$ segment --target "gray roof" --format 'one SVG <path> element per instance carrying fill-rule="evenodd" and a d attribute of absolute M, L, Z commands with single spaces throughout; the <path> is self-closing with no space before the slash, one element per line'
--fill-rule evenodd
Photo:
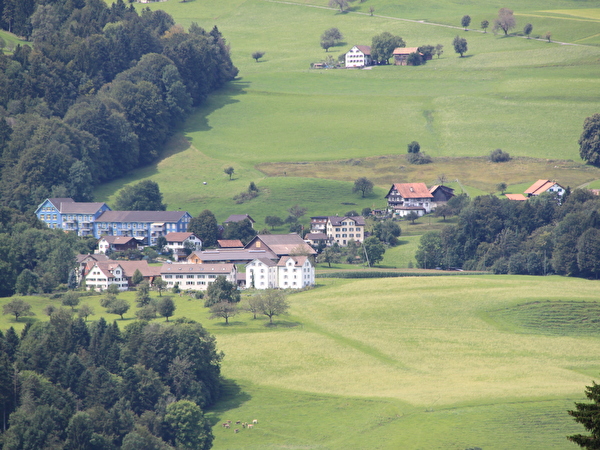
<path fill-rule="evenodd" d="M 247 214 L 234 214 L 232 215 L 231 215 L 226 219 L 224 223 L 237 222 L 235 223 L 240 222 L 246 219 L 250 220 L 251 223 L 255 223 L 254 219 L 253 219 Z"/>
<path fill-rule="evenodd" d="M 103 202 L 62 202 L 60 206 L 60 212 L 63 214 L 94 214 L 105 205 L 107 205 Z"/>
<path fill-rule="evenodd" d="M 278 257 L 271 251 L 266 249 L 262 250 L 234 249 L 216 249 L 218 250 L 196 251 L 192 253 L 204 262 L 215 261 L 250 261 L 256 259 L 275 259 Z"/>
<path fill-rule="evenodd" d="M 291 234 L 267 235 L 258 235 L 251 241 L 247 244 L 246 248 L 251 247 L 253 242 L 258 239 L 265 243 L 271 250 L 279 256 L 288 255 L 293 252 L 303 251 L 313 255 L 317 253 L 314 249 L 307 244 L 298 234 L 290 233 Z"/>
<path fill-rule="evenodd" d="M 186 213 L 186 211 L 105 211 L 96 220 L 96 222 L 147 222 L 151 223 L 156 222 L 178 222 Z"/>
<path fill-rule="evenodd" d="M 358 225 L 365 225 L 365 222 L 363 217 L 362 216 L 342 217 L 334 216 L 330 216 L 329 219 L 331 222 L 332 226 L 336 226 L 341 225 L 341 223 L 345 220 L 352 220 Z"/>
<path fill-rule="evenodd" d="M 48 201 L 52 204 L 58 209 L 60 210 L 60 205 L 63 203 L 74 203 L 74 200 L 71 198 L 48 198 Z"/>

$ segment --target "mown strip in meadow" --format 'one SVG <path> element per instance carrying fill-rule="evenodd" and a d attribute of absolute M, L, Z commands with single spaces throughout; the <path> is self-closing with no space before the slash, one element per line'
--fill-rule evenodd
<path fill-rule="evenodd" d="M 430 272 L 412 271 L 408 272 L 392 271 L 373 271 L 363 270 L 365 271 L 360 271 L 326 272 L 316 272 L 316 278 L 346 278 L 350 279 L 371 278 L 386 278 L 409 277 L 428 277 L 451 276 L 484 275 L 489 275 L 489 272 L 480 272 L 474 271 L 470 272 L 460 271 L 440 271 Z"/>

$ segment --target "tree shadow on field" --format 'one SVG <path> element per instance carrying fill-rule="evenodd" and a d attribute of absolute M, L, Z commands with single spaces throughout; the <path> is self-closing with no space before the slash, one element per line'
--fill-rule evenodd
<path fill-rule="evenodd" d="M 238 408 L 246 402 L 250 401 L 252 397 L 248 393 L 244 392 L 240 386 L 232 379 L 223 379 L 221 384 L 220 397 L 219 401 L 207 411 L 207 417 L 212 427 L 222 421 L 236 419 L 231 417 L 225 417 L 227 411 Z"/>
<path fill-rule="evenodd" d="M 281 320 L 274 320 L 273 323 L 268 322 L 263 325 L 267 328 L 292 328 L 300 326 L 302 326 L 302 323 L 298 322 Z"/>

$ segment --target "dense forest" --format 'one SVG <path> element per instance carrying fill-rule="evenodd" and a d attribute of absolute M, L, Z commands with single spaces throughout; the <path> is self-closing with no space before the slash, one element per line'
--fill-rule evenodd
<path fill-rule="evenodd" d="M 193 24 L 187 32 L 175 23 L 169 15 L 159 10 L 153 12 L 147 8 L 140 13 L 120 0 L 108 7 L 103 0 L 0 0 L 0 26 L 29 41 L 28 45 L 18 45 L 11 54 L 0 55 L 0 156 L 0 204 L 28 213 L 47 197 L 71 197 L 77 201 L 90 201 L 92 189 L 96 184 L 116 178 L 135 168 L 154 161 L 174 127 L 183 120 L 192 107 L 202 104 L 208 94 L 236 76 L 237 72 L 230 59 L 228 46 L 216 26 L 209 32 Z"/>
<path fill-rule="evenodd" d="M 525 201 L 513 201 L 492 196 L 482 196 L 470 201 L 465 196 L 452 203 L 459 205 L 457 223 L 446 227 L 439 233 L 432 232 L 422 236 L 416 256 L 419 266 L 430 268 L 440 267 L 445 268 L 453 267 L 471 270 L 489 270 L 499 274 L 511 273 L 516 274 L 544 275 L 552 273 L 570 276 L 597 278 L 600 274 L 600 198 L 588 190 L 578 189 L 571 192 L 568 188 L 561 199 L 550 194 L 544 194 Z"/>
<path fill-rule="evenodd" d="M 59 309 L 52 313 L 49 321 L 39 322 L 25 328 L 20 336 L 11 328 L 0 335 L 0 406 L 2 410 L 2 433 L 0 440 L 4 449 L 87 449 L 91 450 L 128 449 L 210 449 L 213 438 L 210 425 L 204 417 L 202 409 L 214 403 L 219 396 L 221 355 L 216 351 L 214 338 L 195 322 L 181 319 L 168 326 L 136 322 L 120 330 L 116 323 L 108 324 L 102 319 L 91 324 L 71 317 L 70 311 Z"/>

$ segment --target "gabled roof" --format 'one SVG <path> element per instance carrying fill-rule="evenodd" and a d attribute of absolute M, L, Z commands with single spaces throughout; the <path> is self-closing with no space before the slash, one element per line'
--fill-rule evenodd
<path fill-rule="evenodd" d="M 110 244 L 113 245 L 124 245 L 129 243 L 132 241 L 138 242 L 134 237 L 124 236 L 116 236 L 104 235 L 98 240 L 104 240 Z"/>
<path fill-rule="evenodd" d="M 187 213 L 186 211 L 104 211 L 96 220 L 96 222 L 146 222 L 150 223 L 157 222 L 177 222 L 183 218 Z"/>
<path fill-rule="evenodd" d="M 454 191 L 454 189 L 447 186 L 441 185 L 433 185 L 429 190 L 430 193 L 433 194 L 439 189 L 440 189 L 447 192 L 453 193 Z"/>
<path fill-rule="evenodd" d="M 358 225 L 365 225 L 364 217 L 360 216 L 353 216 L 351 217 L 347 216 L 341 217 L 335 216 L 331 216 L 328 218 L 332 225 L 333 226 L 339 226 L 345 220 L 352 220 Z"/>
<path fill-rule="evenodd" d="M 366 45 L 355 45 L 355 47 L 359 49 L 363 54 L 371 56 L 371 47 Z"/>
<path fill-rule="evenodd" d="M 60 212 L 63 214 L 94 214 L 98 212 L 103 206 L 108 206 L 103 202 L 63 202 L 60 206 Z"/>
<path fill-rule="evenodd" d="M 156 266 L 150 266 L 147 261 L 143 260 L 141 261 L 118 261 L 119 265 L 123 268 L 124 273 L 126 277 L 132 277 L 137 269 L 139 270 L 143 277 L 160 276 L 160 267 Z"/>
<path fill-rule="evenodd" d="M 224 223 L 239 222 L 240 222 L 246 219 L 250 220 L 251 223 L 255 223 L 254 219 L 253 219 L 247 214 L 234 214 L 232 215 L 231 215 L 226 219 Z"/>
<path fill-rule="evenodd" d="M 218 246 L 221 248 L 242 248 L 245 246 L 244 245 L 241 240 L 237 239 L 232 239 L 230 240 L 217 240 Z"/>
<path fill-rule="evenodd" d="M 278 256 L 287 255 L 292 253 L 303 252 L 314 256 L 317 252 L 309 245 L 297 234 L 291 233 L 292 234 L 268 235 L 257 235 L 247 244 L 245 248 L 249 248 L 258 240 L 262 241 L 266 246 Z"/>
<path fill-rule="evenodd" d="M 525 201 L 528 199 L 522 194 L 505 194 L 506 198 L 510 200 L 519 201 Z"/>
<path fill-rule="evenodd" d="M 212 261 L 216 262 L 229 261 L 249 261 L 260 258 L 274 259 L 278 257 L 272 251 L 268 249 L 254 250 L 250 250 L 242 248 L 233 248 L 229 249 L 218 249 L 202 251 L 195 251 L 186 258 L 189 260 L 196 258 L 207 263 Z"/>
<path fill-rule="evenodd" d="M 160 274 L 212 274 L 219 274 L 226 275 L 235 270 L 235 265 L 226 263 L 224 264 L 196 264 L 183 263 L 179 264 L 163 264 L 160 269 Z"/>
<path fill-rule="evenodd" d="M 309 240 L 313 241 L 318 240 L 328 240 L 328 236 L 324 233 L 319 232 L 317 233 L 307 233 L 304 238 L 306 239 L 304 240 Z"/>
<path fill-rule="evenodd" d="M 396 190 L 403 198 L 434 198 L 427 187 L 424 183 L 394 183 L 385 198 L 388 198 L 392 191 Z"/>
<path fill-rule="evenodd" d="M 184 241 L 192 236 L 196 236 L 193 233 L 189 232 L 170 232 L 172 233 L 168 233 L 165 237 L 168 242 L 184 242 Z"/>
<path fill-rule="evenodd" d="M 265 258 L 257 258 L 250 261 L 246 264 L 248 265 L 254 261 L 258 261 L 264 264 L 269 267 L 273 267 L 277 265 L 277 263 L 273 260 Z"/>
<path fill-rule="evenodd" d="M 63 203 L 74 203 L 74 200 L 71 198 L 51 198 L 47 199 L 50 203 L 58 209 L 60 210 L 60 205 Z"/>
<path fill-rule="evenodd" d="M 291 259 L 294 263 L 295 268 L 296 267 L 302 267 L 308 259 L 308 257 L 306 256 L 282 256 L 277 264 L 277 266 L 286 266 L 287 262 Z"/>
<path fill-rule="evenodd" d="M 87 276 L 94 266 L 96 267 L 108 278 L 113 276 L 113 271 L 119 267 L 123 268 L 122 267 L 120 262 L 110 260 L 106 261 L 100 261 L 92 263 L 88 263 L 88 267 L 85 274 Z"/>
<path fill-rule="evenodd" d="M 106 261 L 110 258 L 103 253 L 95 253 L 93 254 L 80 254 L 76 255 L 76 261 L 79 265 L 80 264 L 87 261 Z"/>
<path fill-rule="evenodd" d="M 545 192 L 552 187 L 557 184 L 559 184 L 554 181 L 546 180 L 538 180 L 530 187 L 525 191 L 525 194 L 534 195 L 539 195 Z"/>
<path fill-rule="evenodd" d="M 403 47 L 399 47 L 395 49 L 394 48 L 393 55 L 408 55 L 412 53 L 418 53 L 418 47 L 409 47 L 401 48 Z"/>

